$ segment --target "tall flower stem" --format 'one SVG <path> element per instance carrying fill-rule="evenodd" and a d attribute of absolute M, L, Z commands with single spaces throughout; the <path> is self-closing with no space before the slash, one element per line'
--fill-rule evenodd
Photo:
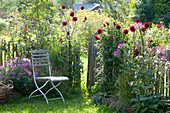
<path fill-rule="evenodd" d="M 140 29 L 140 33 L 142 42 L 142 48 L 141 51 L 144 59 L 144 43 L 143 36 L 141 31 Z M 142 50 L 143 50 L 143 51 L 142 52 Z"/>

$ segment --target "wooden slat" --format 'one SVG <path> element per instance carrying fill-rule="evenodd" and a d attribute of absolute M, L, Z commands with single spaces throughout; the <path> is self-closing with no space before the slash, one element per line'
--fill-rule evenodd
<path fill-rule="evenodd" d="M 31 58 L 34 60 L 40 60 L 45 59 L 49 59 L 49 57 L 43 57 L 41 58 Z"/>
<path fill-rule="evenodd" d="M 40 66 L 49 66 L 51 64 L 37 64 L 32 66 L 37 66 L 35 67 Z"/>
<path fill-rule="evenodd" d="M 34 57 L 35 56 L 49 56 L 49 54 L 33 54 L 32 56 Z"/>
<path fill-rule="evenodd" d="M 41 49 L 39 50 L 34 50 L 30 52 L 32 53 L 48 53 L 50 51 Z"/>
<path fill-rule="evenodd" d="M 47 60 L 43 61 L 33 61 L 33 63 L 46 63 L 50 62 L 50 60 Z"/>

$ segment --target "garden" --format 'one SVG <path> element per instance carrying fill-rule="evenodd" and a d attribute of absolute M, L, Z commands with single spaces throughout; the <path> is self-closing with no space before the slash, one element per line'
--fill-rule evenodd
<path fill-rule="evenodd" d="M 104 113 L 166 113 L 170 112 L 170 42 L 169 6 L 169 0 L 130 0 L 126 1 L 122 0 L 60 0 L 56 1 L 52 0 L 1 0 L 0 17 L 0 112 L 3 113 L 35 113 L 39 112 L 46 113 Z M 100 4 L 100 7 L 93 11 L 86 8 L 86 4 Z M 51 84 L 45 81 L 47 79 L 39 79 L 51 75 Z M 75 11 L 73 4 L 80 4 L 79 10 Z M 62 77 L 68 78 L 69 80 L 63 79 L 61 83 L 58 79 Z M 57 96 L 63 99 L 51 100 Z M 37 52 L 34 56 L 35 51 L 42 52 L 42 56 Z M 38 97 L 31 97 L 34 92 Z M 47 54 L 41 50 L 48 50 Z M 47 101 L 46 96 L 52 98 Z M 46 65 L 42 63 L 47 62 L 49 63 Z M 44 57 L 40 60 L 39 56 Z M 56 76 L 56 82 L 53 82 Z M 47 61 L 42 59 L 50 59 Z M 37 61 L 33 60 L 38 59 Z"/>

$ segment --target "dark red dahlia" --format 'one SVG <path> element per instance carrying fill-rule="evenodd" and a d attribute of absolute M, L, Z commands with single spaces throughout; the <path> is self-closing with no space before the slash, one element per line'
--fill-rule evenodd
<path fill-rule="evenodd" d="M 69 31 L 67 31 L 67 37 L 69 35 Z"/>
<path fill-rule="evenodd" d="M 62 9 L 65 9 L 67 7 L 64 5 L 62 5 Z"/>
<path fill-rule="evenodd" d="M 74 12 L 71 12 L 70 15 L 72 17 L 74 17 Z"/>
<path fill-rule="evenodd" d="M 102 29 L 98 29 L 97 32 L 98 34 L 102 34 L 103 33 Z"/>
<path fill-rule="evenodd" d="M 119 30 L 121 27 L 120 25 L 117 25 L 116 28 L 117 29 Z"/>
<path fill-rule="evenodd" d="M 135 22 L 137 23 L 142 21 L 140 19 L 136 19 Z"/>
<path fill-rule="evenodd" d="M 152 39 L 148 42 L 152 43 L 153 41 L 153 39 Z"/>
<path fill-rule="evenodd" d="M 136 30 L 135 26 L 130 26 L 130 30 L 133 32 L 137 31 Z"/>
<path fill-rule="evenodd" d="M 79 19 L 77 17 L 73 17 L 73 21 L 77 21 Z"/>
<path fill-rule="evenodd" d="M 157 24 L 157 28 L 161 28 L 162 25 L 161 24 Z"/>
<path fill-rule="evenodd" d="M 87 17 L 84 17 L 84 20 L 87 20 Z"/>
<path fill-rule="evenodd" d="M 146 29 L 150 27 L 150 23 L 149 22 L 145 22 L 144 26 L 145 28 Z"/>
<path fill-rule="evenodd" d="M 115 20 L 113 23 L 114 27 L 116 23 L 116 22 Z"/>
<path fill-rule="evenodd" d="M 100 40 L 100 39 L 96 34 L 95 36 L 96 40 Z"/>
<path fill-rule="evenodd" d="M 68 23 L 65 21 L 63 21 L 62 24 L 64 26 L 66 26 Z"/>
<path fill-rule="evenodd" d="M 84 8 L 84 6 L 81 6 L 80 9 L 83 10 Z"/>
<path fill-rule="evenodd" d="M 106 21 L 107 26 L 109 26 L 109 23 Z"/>
<path fill-rule="evenodd" d="M 61 43 L 63 43 L 63 41 L 61 37 L 59 41 Z"/>
<path fill-rule="evenodd" d="M 124 29 L 123 32 L 123 34 L 127 35 L 129 31 L 127 30 L 129 29 Z"/>
<path fill-rule="evenodd" d="M 126 41 L 123 41 L 123 43 L 126 43 Z"/>
<path fill-rule="evenodd" d="M 107 27 L 105 26 L 107 25 L 103 24 L 104 27 Z"/>
<path fill-rule="evenodd" d="M 138 56 L 139 54 L 139 50 L 137 49 L 134 50 L 134 55 Z"/>

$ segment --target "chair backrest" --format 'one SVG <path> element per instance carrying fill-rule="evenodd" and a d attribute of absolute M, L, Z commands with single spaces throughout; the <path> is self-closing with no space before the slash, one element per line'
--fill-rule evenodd
<path fill-rule="evenodd" d="M 35 67 L 44 66 L 48 66 L 49 70 L 49 76 L 51 76 L 50 61 L 49 52 L 50 51 L 41 49 L 39 50 L 35 50 L 31 51 L 31 55 L 33 70 L 33 74 L 35 78 Z"/>

